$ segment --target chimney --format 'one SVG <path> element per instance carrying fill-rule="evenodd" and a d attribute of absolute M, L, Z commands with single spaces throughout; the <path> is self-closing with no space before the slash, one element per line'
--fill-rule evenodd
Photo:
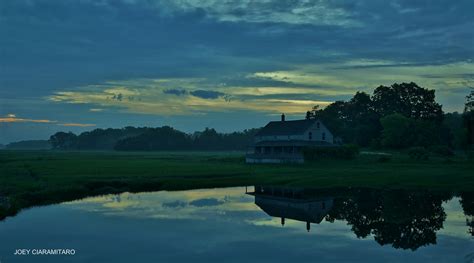
<path fill-rule="evenodd" d="M 283 113 L 281 116 L 281 121 L 284 122 L 285 120 L 285 116 Z"/>

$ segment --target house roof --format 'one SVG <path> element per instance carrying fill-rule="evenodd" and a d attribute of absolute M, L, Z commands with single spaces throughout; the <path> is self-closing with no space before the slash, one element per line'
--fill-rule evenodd
<path fill-rule="evenodd" d="M 317 121 L 313 119 L 309 120 L 305 120 L 283 121 L 274 121 L 270 122 L 257 133 L 256 136 L 266 136 L 291 135 L 302 134 L 313 125 Z"/>

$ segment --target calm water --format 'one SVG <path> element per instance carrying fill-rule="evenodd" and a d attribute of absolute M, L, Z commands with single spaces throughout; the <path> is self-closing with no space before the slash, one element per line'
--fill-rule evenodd
<path fill-rule="evenodd" d="M 186 191 L 111 195 L 26 210 L 16 216 L 0 222 L 0 259 L 1 263 L 18 262 L 252 262 L 474 262 L 473 215 L 473 193 L 466 193 L 455 196 L 447 193 L 361 190 L 315 190 L 287 188 L 257 187 L 247 188 L 253 194 L 246 194 L 246 188 L 209 189 Z M 75 256 L 14 256 L 15 250 L 22 248 L 30 249 L 69 248 L 76 251 Z"/>

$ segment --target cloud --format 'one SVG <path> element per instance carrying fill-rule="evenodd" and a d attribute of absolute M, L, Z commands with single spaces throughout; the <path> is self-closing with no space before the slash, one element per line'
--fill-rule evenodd
<path fill-rule="evenodd" d="M 331 6 L 330 1 L 284 1 L 280 0 L 260 1 L 226 1 L 206 0 L 202 1 L 190 0 L 185 0 L 181 1 L 164 1 L 165 5 L 174 11 L 189 12 L 194 12 L 201 9 L 207 16 L 214 18 L 220 21 L 231 22 L 264 23 L 308 24 L 317 25 L 327 25 L 346 26 L 351 27 L 360 25 L 360 23 L 352 18 L 352 14 L 343 9 Z"/>
<path fill-rule="evenodd" d="M 467 62 L 435 65 L 404 63 L 386 60 L 361 59 L 348 61 L 344 63 L 304 64 L 295 67 L 291 70 L 257 72 L 244 76 L 222 78 L 134 79 L 123 81 L 113 81 L 100 84 L 81 87 L 68 91 L 59 91 L 49 96 L 48 100 L 60 103 L 83 104 L 105 108 L 113 108 L 117 111 L 168 116 L 175 115 L 188 115 L 215 112 L 225 112 L 242 110 L 263 113 L 284 113 L 294 114 L 303 113 L 314 105 L 325 106 L 334 101 L 349 99 L 357 90 L 372 93 L 373 89 L 380 85 L 390 85 L 396 82 L 415 82 L 424 87 L 436 90 L 437 100 L 443 104 L 446 111 L 461 110 L 462 103 L 453 104 L 453 99 L 457 98 L 462 101 L 463 97 L 474 84 L 472 73 L 474 69 L 474 63 Z M 121 94 L 124 99 L 116 100 L 117 94 Z"/>
<path fill-rule="evenodd" d="M 216 91 L 202 90 L 194 90 L 196 91 L 191 91 L 190 94 L 196 97 L 198 97 L 204 99 L 216 99 L 225 95 L 224 93 Z"/>
<path fill-rule="evenodd" d="M 115 111 L 168 116 L 177 115 L 190 115 L 214 112 L 249 111 L 264 113 L 300 113 L 317 104 L 326 105 L 334 100 L 333 96 L 342 94 L 336 91 L 332 92 L 327 90 L 309 86 L 303 87 L 288 87 L 285 82 L 282 82 L 283 87 L 265 86 L 249 86 L 253 81 L 248 81 L 246 86 L 234 86 L 226 85 L 215 79 L 207 79 L 184 78 L 180 79 L 141 79 L 121 81 L 112 81 L 97 85 L 86 86 L 67 91 L 58 91 L 46 98 L 50 101 L 58 103 L 79 104 L 88 104 L 88 106 L 114 109 Z M 123 97 L 134 96 L 134 100 L 124 100 L 118 101 L 113 97 L 120 93 Z M 169 93 L 170 87 L 180 85 L 180 96 L 176 96 L 174 92 Z M 260 85 L 266 85 L 266 81 L 251 76 Z M 275 80 L 268 83 L 275 84 Z M 348 90 L 345 94 L 352 94 Z"/>
<path fill-rule="evenodd" d="M 217 198 L 202 198 L 204 199 L 199 199 L 191 201 L 189 204 L 193 206 L 200 207 L 212 206 L 216 206 L 224 204 L 224 201 L 216 199 Z"/>
<path fill-rule="evenodd" d="M 344 63 L 338 63 L 303 65 L 296 69 L 288 71 L 258 72 L 253 74 L 253 77 L 285 82 L 295 85 L 309 85 L 317 83 L 320 86 L 327 87 L 321 91 L 332 95 L 348 93 L 353 94 L 357 91 L 363 91 L 371 93 L 373 89 L 380 85 L 388 85 L 398 82 L 415 82 L 424 87 L 436 90 L 437 100 L 443 104 L 446 111 L 458 111 L 462 110 L 462 106 L 463 96 L 468 93 L 469 87 L 474 87 L 474 78 L 472 78 L 472 72 L 474 72 L 474 62 L 463 62 L 444 64 L 423 64 L 399 63 L 392 61 L 383 61 L 355 60 Z M 456 104 L 452 103 L 453 99 L 460 102 Z"/>
<path fill-rule="evenodd" d="M 167 89 L 163 90 L 164 95 L 165 94 L 169 94 L 179 96 L 185 95 L 187 93 L 186 90 L 182 89 Z"/>
<path fill-rule="evenodd" d="M 356 90 L 369 91 L 381 84 L 388 85 L 396 81 L 414 81 L 425 87 L 436 89 L 437 98 L 447 110 L 460 110 L 468 86 L 472 86 L 472 80 L 467 77 L 474 59 L 474 20 L 472 13 L 474 2 L 470 0 L 425 2 L 408 0 L 378 1 L 336 0 L 296 1 L 288 0 L 245 1 L 191 0 L 56 0 L 40 1 L 19 0 L 1 2 L 0 32 L 15 32 L 0 39 L 2 68 L 0 98 L 12 104 L 8 109 L 29 116 L 30 112 L 73 123 L 89 114 L 91 119 L 85 122 L 111 126 L 150 124 L 152 118 L 186 130 L 201 129 L 204 121 L 195 121 L 195 114 L 207 114 L 206 124 L 221 129 L 230 129 L 229 123 L 224 124 L 230 115 L 255 120 L 236 124 L 232 129 L 245 128 L 267 122 L 268 114 L 305 112 L 307 105 L 315 103 L 324 105 L 338 99 L 348 99 Z M 107 110 L 100 114 L 92 114 L 90 108 Z"/>
<path fill-rule="evenodd" d="M 197 207 L 217 206 L 226 203 L 222 200 L 219 200 L 215 198 L 199 198 L 201 199 L 196 199 L 189 202 L 190 203 L 179 200 L 168 202 L 164 202 L 163 201 L 162 206 L 166 208 L 184 208 L 189 205 Z"/>
<path fill-rule="evenodd" d="M 0 116 L 0 123 L 21 123 L 25 122 L 36 123 L 56 123 L 57 121 L 50 120 L 44 119 L 33 119 L 19 118 L 17 117 L 13 114 L 8 114 L 7 116 L 2 118 Z"/>
<path fill-rule="evenodd" d="M 92 0 L 85 0 L 75 6 L 83 7 L 87 6 L 94 11 L 100 8 L 111 11 L 121 11 L 127 14 L 133 14 L 139 10 L 146 14 L 154 14 L 162 17 L 189 16 L 196 16 L 211 19 L 222 22 L 268 23 L 306 24 L 317 25 L 325 25 L 346 26 L 351 27 L 361 24 L 355 20 L 349 10 L 334 5 L 329 0 L 307 1 L 269 0 L 265 1 L 250 1 L 232 0 L 228 1 L 210 0 L 120 0 L 102 0 L 100 4 Z M 64 4 L 55 3 L 65 10 L 67 5 L 72 5 L 76 1 L 62 1 Z M 41 5 L 25 1 L 23 7 L 41 7 Z M 52 14 L 58 17 L 63 18 L 61 14 Z M 124 9 L 128 9 L 128 12 L 124 12 Z"/>
<path fill-rule="evenodd" d="M 88 127 L 97 126 L 94 124 L 72 123 L 69 122 L 65 123 L 59 122 L 55 120 L 41 119 L 37 119 L 19 118 L 14 114 L 7 114 L 6 117 L 0 117 L 0 123 L 38 123 L 51 124 L 55 124 L 60 126 L 75 127 Z"/>
<path fill-rule="evenodd" d="M 176 201 L 168 202 L 163 202 L 162 205 L 163 207 L 168 208 L 181 208 L 186 207 L 187 203 L 183 201 L 177 200 Z"/>

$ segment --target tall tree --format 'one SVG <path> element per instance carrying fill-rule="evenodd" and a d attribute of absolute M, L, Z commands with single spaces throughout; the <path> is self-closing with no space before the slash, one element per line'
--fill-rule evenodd
<path fill-rule="evenodd" d="M 51 136 L 49 140 L 53 149 L 59 149 L 64 150 L 69 149 L 73 149 L 76 147 L 77 143 L 77 137 L 74 133 L 70 132 L 66 133 L 67 132 L 58 132 Z"/>
<path fill-rule="evenodd" d="M 443 115 L 442 106 L 435 101 L 435 90 L 431 90 L 420 87 L 414 82 L 402 83 L 401 84 L 395 83 L 389 87 L 385 86 L 380 86 L 375 89 L 372 98 L 375 110 L 382 116 L 386 116 L 390 114 L 397 113 L 401 114 L 409 118 L 431 120 L 441 122 Z"/>
<path fill-rule="evenodd" d="M 382 117 L 380 121 L 383 128 L 381 139 L 382 146 L 389 148 L 403 148 L 415 146 L 421 146 L 426 147 L 441 144 L 441 134 L 439 125 L 431 121 L 409 118 L 397 113 Z"/>
<path fill-rule="evenodd" d="M 357 92 L 351 100 L 347 104 L 346 109 L 347 113 L 346 114 L 348 118 L 347 121 L 349 126 L 350 136 L 353 142 L 360 145 L 364 146 L 368 146 L 372 140 L 380 135 L 381 127 L 379 114 L 375 111 L 374 104 L 371 98 L 367 93 L 361 92 Z"/>
<path fill-rule="evenodd" d="M 467 131 L 467 142 L 471 147 L 474 146 L 474 87 L 466 98 L 466 101 L 463 116 L 464 121 L 464 125 Z"/>

